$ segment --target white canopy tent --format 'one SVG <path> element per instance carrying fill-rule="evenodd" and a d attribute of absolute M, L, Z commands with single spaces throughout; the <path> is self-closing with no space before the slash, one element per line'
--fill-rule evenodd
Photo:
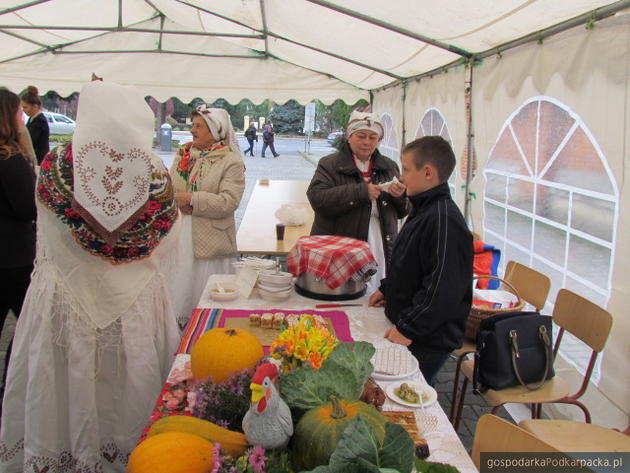
<path fill-rule="evenodd" d="M 186 102 L 197 96 L 209 101 L 222 97 L 235 104 L 242 99 L 308 102 L 316 97 L 327 104 L 339 98 L 350 104 L 364 97 L 383 118 L 387 129 L 381 150 L 398 160 L 402 143 L 427 134 L 440 134 L 451 141 L 461 164 L 450 182 L 455 199 L 466 209 L 476 232 L 503 250 L 503 262 L 513 258 L 549 274 L 553 282 L 551 303 L 558 289 L 566 286 L 608 308 L 615 318 L 612 334 L 585 400 L 597 424 L 626 428 L 630 411 L 630 317 L 624 309 L 630 301 L 630 248 L 622 237 L 630 228 L 630 220 L 622 209 L 630 204 L 627 188 L 630 124 L 630 1 L 588 0 L 416 1 L 334 0 L 90 0 L 0 0 L 0 84 L 18 92 L 30 84 L 65 96 L 80 89 L 93 73 L 115 82 L 131 84 L 162 101 L 175 96 Z M 584 366 L 582 349 L 577 340 L 564 355 L 568 361 L 560 374 L 573 379 Z M 553 414 L 580 418 L 574 408 Z M 467 159 L 470 142 L 476 159 Z"/>

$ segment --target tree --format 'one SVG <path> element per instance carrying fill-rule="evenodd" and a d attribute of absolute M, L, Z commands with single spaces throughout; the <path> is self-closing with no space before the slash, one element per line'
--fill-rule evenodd
<path fill-rule="evenodd" d="M 272 110 L 268 118 L 273 123 L 275 132 L 286 133 L 296 133 L 300 134 L 303 132 L 305 107 L 301 105 L 294 100 L 289 100 L 285 105 L 276 105 Z"/>

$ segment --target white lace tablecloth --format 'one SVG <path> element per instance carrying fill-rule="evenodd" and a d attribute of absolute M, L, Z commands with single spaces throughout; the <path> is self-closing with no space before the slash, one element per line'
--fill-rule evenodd
<path fill-rule="evenodd" d="M 228 302 L 221 302 L 210 299 L 208 295 L 209 287 L 214 287 L 213 276 L 211 276 L 197 307 L 202 308 L 248 309 L 255 310 L 283 309 L 288 310 L 342 310 L 348 315 L 352 337 L 358 341 L 368 341 L 378 348 L 394 345 L 384 338 L 383 334 L 392 325 L 387 321 L 382 308 L 367 307 L 368 296 L 346 303 L 363 304 L 357 307 L 345 307 L 326 309 L 318 309 L 314 305 L 329 302 L 306 298 L 294 292 L 289 299 L 281 302 L 269 302 L 259 297 L 255 290 L 248 300 L 242 297 Z M 477 471 L 470 457 L 453 428 L 446 414 L 437 402 L 423 409 L 406 407 L 387 399 L 382 409 L 387 410 L 413 410 L 416 414 L 419 430 L 428 442 L 430 453 L 429 461 L 446 463 L 455 467 L 462 473 L 476 473 Z M 173 367 L 181 367 L 189 359 L 189 355 L 179 354 Z M 425 381 L 419 371 L 416 375 L 410 377 L 409 380 L 418 382 Z M 379 381 L 379 385 L 385 390 L 390 382 Z"/>

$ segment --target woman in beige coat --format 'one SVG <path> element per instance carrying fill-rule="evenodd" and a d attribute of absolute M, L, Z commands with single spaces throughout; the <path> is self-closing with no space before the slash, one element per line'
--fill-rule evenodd
<path fill-rule="evenodd" d="M 177 265 L 172 280 L 173 303 L 176 316 L 181 324 L 189 319 L 191 311 L 196 305 L 211 274 L 225 274 L 233 272 L 232 264 L 236 253 L 236 235 L 234 213 L 238 207 L 245 187 L 244 166 L 228 113 L 224 109 L 211 108 L 201 105 L 192 114 L 192 142 L 182 146 L 176 156 L 170 171 L 175 191 L 175 198 L 183 216 L 183 225 Z"/>

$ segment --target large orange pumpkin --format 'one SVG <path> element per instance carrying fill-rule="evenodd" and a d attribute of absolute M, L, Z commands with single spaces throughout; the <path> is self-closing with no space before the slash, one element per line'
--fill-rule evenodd
<path fill-rule="evenodd" d="M 139 444 L 131 453 L 128 464 L 127 473 L 208 473 L 213 468 L 213 443 L 193 434 L 180 432 L 167 432 L 150 437 Z"/>
<path fill-rule="evenodd" d="M 225 381 L 235 373 L 246 368 L 252 369 L 263 356 L 263 348 L 258 339 L 251 333 L 241 329 L 233 328 L 216 328 L 208 331 L 200 337 L 193 346 L 191 353 L 191 365 L 193 377 L 199 380 L 210 377 L 215 384 Z"/>

